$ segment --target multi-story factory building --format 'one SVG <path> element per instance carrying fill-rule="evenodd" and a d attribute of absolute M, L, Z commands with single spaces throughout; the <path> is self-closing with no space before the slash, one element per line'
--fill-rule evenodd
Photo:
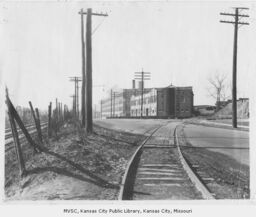
<path fill-rule="evenodd" d="M 192 116 L 193 108 L 193 94 L 192 87 L 180 87 L 170 86 L 165 88 L 153 88 L 145 93 L 143 96 L 143 107 L 142 116 L 146 117 L 155 116 L 163 118 L 183 118 Z M 131 116 L 141 116 L 141 95 L 131 96 Z"/>
<path fill-rule="evenodd" d="M 101 118 L 104 118 L 111 117 L 111 112 L 112 108 L 111 110 L 112 105 L 111 104 L 111 100 L 108 98 L 106 99 L 101 100 Z"/>
<path fill-rule="evenodd" d="M 142 116 L 145 117 L 174 118 L 182 118 L 191 117 L 193 113 L 193 92 L 192 87 L 176 87 L 172 85 L 164 88 L 150 88 L 144 89 L 143 100 L 143 105 Z M 124 89 L 122 92 L 114 94 L 111 98 L 102 101 L 102 117 L 141 117 L 141 91 L 137 89 Z"/>
<path fill-rule="evenodd" d="M 102 115 L 103 118 L 114 117 L 129 117 L 131 116 L 130 111 L 130 100 L 132 95 L 136 94 L 136 89 L 123 89 L 122 91 L 112 92 L 112 96 L 111 96 L 108 98 L 101 101 L 101 105 Z"/>
<path fill-rule="evenodd" d="M 148 89 L 144 90 L 143 99 L 143 107 L 142 116 L 156 116 L 157 114 L 157 89 L 153 88 L 152 89 Z M 131 99 L 131 106 L 130 104 L 131 110 L 131 116 L 136 117 L 140 117 L 141 115 L 141 95 L 139 91 L 137 94 L 132 96 Z"/>
<path fill-rule="evenodd" d="M 194 96 L 193 92 L 192 87 L 176 87 L 175 90 L 175 107 L 174 105 L 175 111 L 175 117 L 182 117 L 180 118 L 187 117 L 191 117 L 193 113 L 194 99 L 193 95 Z"/>

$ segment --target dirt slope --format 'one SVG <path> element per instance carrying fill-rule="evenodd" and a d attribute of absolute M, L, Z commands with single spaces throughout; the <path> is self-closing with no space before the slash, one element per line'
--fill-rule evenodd
<path fill-rule="evenodd" d="M 237 117 L 240 119 L 248 118 L 249 116 L 249 100 L 240 100 L 238 101 L 237 102 Z M 216 113 L 214 115 L 215 118 L 231 118 L 232 116 L 232 103 L 233 102 L 229 103 L 223 108 Z"/>

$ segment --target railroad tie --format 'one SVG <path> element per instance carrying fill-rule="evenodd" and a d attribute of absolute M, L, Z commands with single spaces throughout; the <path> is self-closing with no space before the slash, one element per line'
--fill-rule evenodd
<path fill-rule="evenodd" d="M 142 185 L 147 186 L 158 186 L 156 187 L 163 186 L 170 186 L 168 187 L 172 186 L 170 187 L 176 186 L 177 187 L 181 187 L 181 184 L 177 183 L 145 183 Z"/>
<path fill-rule="evenodd" d="M 168 167 L 172 166 L 171 167 L 175 166 L 178 167 L 178 165 L 177 164 L 173 165 L 175 164 L 165 163 L 158 163 L 154 164 L 143 164 L 143 166 L 170 166 Z"/>
<path fill-rule="evenodd" d="M 174 177 L 139 177 L 136 179 L 140 180 L 144 180 L 155 181 L 153 180 L 159 181 L 163 180 L 164 181 L 182 181 L 187 180 L 186 178 Z"/>
<path fill-rule="evenodd" d="M 144 145 L 143 148 L 175 148 L 175 146 L 173 145 Z"/>
<path fill-rule="evenodd" d="M 142 168 L 160 169 L 180 169 L 180 166 L 172 164 L 144 164 L 143 163 Z"/>
<path fill-rule="evenodd" d="M 142 167 L 144 168 L 139 168 L 138 171 L 153 172 L 165 172 L 178 173 L 182 171 L 179 170 L 174 168 L 170 169 L 166 169 L 152 168 L 148 168 Z"/>

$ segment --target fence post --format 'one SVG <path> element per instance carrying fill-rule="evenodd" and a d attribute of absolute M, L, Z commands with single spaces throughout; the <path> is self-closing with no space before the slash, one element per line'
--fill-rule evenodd
<path fill-rule="evenodd" d="M 26 173 L 25 165 L 21 149 L 21 147 L 18 134 L 16 125 L 13 117 L 10 110 L 8 108 L 9 112 L 8 110 L 9 119 L 11 127 L 13 137 L 16 153 L 18 163 L 20 172 L 20 175 L 21 177 L 27 174 Z"/>
<path fill-rule="evenodd" d="M 52 109 L 51 108 L 52 104 L 51 101 L 48 107 L 48 137 L 51 137 L 51 111 Z"/>
<path fill-rule="evenodd" d="M 58 113 L 59 118 L 59 122 L 58 127 L 60 127 L 62 121 L 61 110 L 61 104 L 59 101 L 58 107 L 59 115 Z"/>
<path fill-rule="evenodd" d="M 38 123 L 36 115 L 32 104 L 30 100 L 29 103 L 32 115 L 35 123 L 35 127 L 36 127 L 39 140 L 42 142 L 42 138 L 40 130 L 40 125 Z"/>
<path fill-rule="evenodd" d="M 57 123 L 58 121 L 58 99 L 56 97 L 56 116 L 55 117 Z"/>
<path fill-rule="evenodd" d="M 30 135 L 24 125 L 16 110 L 13 105 L 8 96 L 7 94 L 6 101 L 7 105 L 9 110 L 11 113 L 13 117 L 16 121 L 22 131 L 30 145 L 32 146 L 30 147 L 33 147 L 35 152 L 39 152 L 43 150 L 42 147 L 41 147 L 33 141 Z"/>
<path fill-rule="evenodd" d="M 35 109 L 36 113 L 37 119 L 38 132 L 38 136 L 40 141 L 43 142 L 42 134 L 41 127 L 40 119 L 39 112 L 38 108 Z"/>

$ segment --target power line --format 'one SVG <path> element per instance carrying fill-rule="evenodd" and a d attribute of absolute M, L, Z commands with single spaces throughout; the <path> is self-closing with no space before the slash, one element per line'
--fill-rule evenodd
<path fill-rule="evenodd" d="M 102 25 L 105 20 L 104 18 L 95 28 L 92 32 L 92 35 L 96 32 L 98 28 Z"/>

